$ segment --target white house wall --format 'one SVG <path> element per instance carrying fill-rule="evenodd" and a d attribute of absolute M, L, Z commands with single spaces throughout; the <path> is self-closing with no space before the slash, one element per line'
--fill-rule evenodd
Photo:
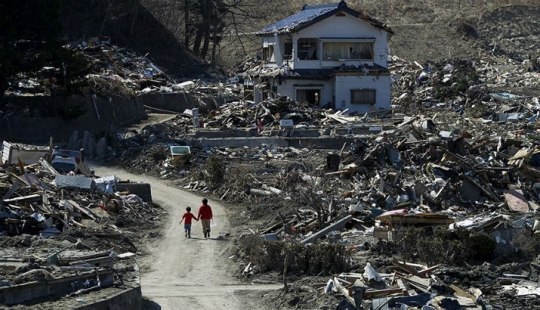
<path fill-rule="evenodd" d="M 333 16 L 314 24 L 307 28 L 303 29 L 298 33 L 293 35 L 293 43 L 294 55 L 296 55 L 297 41 L 300 38 L 375 38 L 374 47 L 374 60 L 366 62 L 378 64 L 386 68 L 387 66 L 387 55 L 388 51 L 387 40 L 387 32 L 353 16 L 347 14 L 343 17 L 339 17 Z M 307 61 L 299 61 L 295 58 L 294 63 L 294 69 L 311 69 L 325 67 L 335 67 L 341 65 L 342 62 L 336 61 L 311 60 Z M 367 61 L 349 61 L 345 64 L 352 65 L 359 65 Z M 322 42 L 319 41 L 318 51 L 320 59 L 322 48 Z M 280 37 L 281 42 L 284 37 Z M 285 45 L 280 43 L 280 47 Z"/>
<path fill-rule="evenodd" d="M 276 41 L 274 36 L 270 37 L 263 37 L 263 47 L 269 47 L 267 46 L 271 45 L 275 44 L 275 40 Z"/>
<path fill-rule="evenodd" d="M 281 96 L 288 96 L 291 100 L 296 101 L 296 89 L 320 89 L 321 91 L 320 106 L 324 105 L 332 101 L 332 95 L 333 82 L 329 81 L 298 80 L 294 79 L 295 80 L 283 80 L 281 85 L 277 85 L 277 81 L 274 81 L 274 86 L 278 86 L 278 90 Z M 314 84 L 323 86 L 308 86 Z"/>
<path fill-rule="evenodd" d="M 345 16 L 331 16 L 293 34 L 269 35 L 263 38 L 263 47 L 273 45 L 275 63 L 265 63 L 266 67 L 284 66 L 283 58 L 285 47 L 285 39 L 292 38 L 293 60 L 288 62 L 290 69 L 329 69 L 338 67 L 342 65 L 378 65 L 384 68 L 388 67 L 387 61 L 388 47 L 387 43 L 388 37 L 388 32 L 354 16 L 345 13 Z M 296 93 L 298 89 L 320 89 L 320 102 L 321 106 L 333 101 L 335 108 L 341 110 L 348 109 L 348 113 L 364 113 L 372 109 L 382 108 L 386 109 L 390 108 L 391 95 L 390 90 L 391 81 L 389 76 L 383 75 L 379 76 L 365 75 L 360 71 L 357 75 L 339 75 L 333 78 L 328 77 L 328 81 L 312 80 L 283 79 L 281 84 L 278 84 L 277 79 L 270 79 L 270 86 L 276 86 L 279 95 L 288 97 L 297 102 Z M 373 60 L 322 60 L 323 42 L 350 42 L 355 40 L 373 42 Z M 297 60 L 298 42 L 299 38 L 309 38 L 318 39 L 317 54 L 318 60 Z M 351 90 L 359 90 L 362 89 L 376 89 L 376 105 L 351 105 Z M 261 93 L 255 91 L 255 101 L 263 100 Z"/>
<path fill-rule="evenodd" d="M 390 76 L 335 76 L 335 95 L 336 99 L 335 104 L 335 108 L 340 110 L 349 109 L 346 113 L 351 113 L 355 112 L 360 113 L 364 113 L 372 109 L 384 108 L 387 109 L 390 107 L 391 96 L 390 87 Z M 350 90 L 355 89 L 376 89 L 376 105 L 351 105 L 351 97 Z"/>

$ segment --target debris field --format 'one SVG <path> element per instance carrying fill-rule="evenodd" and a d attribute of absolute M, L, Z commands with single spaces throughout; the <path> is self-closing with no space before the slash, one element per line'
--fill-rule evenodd
<path fill-rule="evenodd" d="M 289 294 L 266 297 L 278 308 L 391 309 L 407 306 L 430 309 L 456 309 L 469 308 L 520 309 L 538 307 L 538 233 L 540 225 L 537 214 L 540 201 L 540 163 L 538 115 L 540 111 L 538 88 L 540 75 L 537 66 L 527 61 L 487 58 L 477 62 L 458 60 L 419 64 L 394 57 L 392 63 L 394 101 L 392 111 L 377 110 L 361 115 L 294 104 L 286 98 L 268 100 L 258 105 L 242 100 L 228 102 L 215 109 L 200 101 L 197 107 L 201 112 L 202 125 L 193 123 L 192 112 L 187 110 L 172 119 L 125 136 L 117 144 L 116 155 L 127 169 L 173 180 L 180 187 L 212 195 L 233 205 L 244 230 L 239 237 L 237 257 L 241 276 L 248 281 L 276 272 L 275 281 L 282 281 L 284 271 L 297 281 L 289 280 Z M 336 260 L 331 264 L 309 260 L 305 247 L 343 246 L 350 251 L 351 260 Z M 258 146 L 213 146 L 201 136 L 216 131 L 224 138 L 241 136 L 262 141 Z M 275 259 L 282 263 L 271 263 L 242 247 L 242 243 L 259 244 L 263 252 L 277 251 Z M 170 145 L 189 145 L 192 153 L 188 159 L 179 161 L 169 154 Z M 347 138 L 346 143 L 330 149 L 317 145 L 316 140 Z M 307 136 L 315 138 L 309 147 L 299 147 L 297 141 Z M 283 119 L 294 120 L 292 129 L 279 126 Z M 287 247 L 295 249 L 288 257 Z M 252 235 L 259 236 L 256 242 L 250 239 Z M 255 122 L 263 118 L 262 127 Z"/>
<path fill-rule="evenodd" d="M 163 122 L 119 134 L 102 157 L 107 163 L 121 163 L 126 169 L 173 181 L 179 188 L 205 193 L 230 204 L 239 228 L 235 235 L 234 261 L 238 264 L 238 277 L 250 282 L 260 278 L 284 282 L 284 292 L 270 292 L 260 297 L 272 302 L 275 308 L 396 309 L 405 306 L 429 309 L 494 309 L 533 308 L 538 306 L 538 234 L 540 223 L 536 212 L 540 205 L 539 96 L 540 73 L 534 62 L 486 58 L 479 62 L 456 60 L 422 64 L 392 57 L 391 68 L 394 80 L 392 110 L 376 110 L 360 115 L 292 103 L 288 98 L 277 98 L 256 104 L 247 100 L 241 83 L 212 83 L 199 80 L 182 82 L 181 91 L 201 94 L 195 103 L 201 122 L 194 122 L 194 110 L 186 110 Z M 163 213 L 151 200 L 119 189 L 123 182 L 112 177 L 85 175 L 60 175 L 43 159 L 35 163 L 3 164 L 0 173 L 2 252 L 2 289 L 6 291 L 15 286 L 65 279 L 65 286 L 58 294 L 76 296 L 111 286 L 122 286 L 138 278 L 130 259 L 138 254 L 137 240 L 157 234 Z M 231 141 L 230 146 L 212 146 L 204 134 L 214 134 Z M 177 145 L 190 146 L 190 155 L 173 157 L 170 147 Z M 328 149 L 322 141 L 339 139 L 345 142 Z M 240 138 L 255 142 L 256 147 L 231 142 Z M 10 304 L 10 294 L 3 294 L 2 304 Z M 292 120 L 293 126 L 283 127 L 281 120 Z M 307 147 L 298 144 L 306 138 L 312 138 Z M 257 248 L 267 255 L 252 255 Z M 248 254 L 246 244 L 254 245 Z"/>

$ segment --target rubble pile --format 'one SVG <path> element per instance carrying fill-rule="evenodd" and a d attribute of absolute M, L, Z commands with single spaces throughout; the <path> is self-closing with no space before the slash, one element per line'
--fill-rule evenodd
<path fill-rule="evenodd" d="M 400 111 L 409 114 L 427 109 L 434 110 L 440 109 L 445 110 L 467 109 L 467 116 L 498 120 L 496 113 L 521 112 L 525 110 L 535 112 L 539 109 L 538 93 L 540 70 L 537 59 L 517 61 L 513 59 L 483 58 L 478 61 L 462 60 L 449 60 L 436 63 L 428 62 L 424 64 L 404 60 L 394 56 L 391 60 L 390 64 L 393 77 L 393 103 L 394 111 Z M 510 88 L 512 93 L 506 93 Z"/>
<path fill-rule="evenodd" d="M 195 126 L 189 111 L 165 123 L 148 127 L 119 141 L 117 152 L 130 169 L 171 179 L 184 188 L 212 194 L 239 207 L 239 222 L 263 221 L 262 227 L 251 231 L 269 240 L 285 240 L 289 242 L 336 242 L 351 246 L 356 251 L 352 259 L 371 261 L 374 268 L 390 271 L 378 281 L 357 275 L 352 278 L 342 275 L 331 278 L 336 288 L 328 290 L 354 304 L 354 282 L 365 289 L 362 300 L 374 309 L 385 302 L 388 307 L 401 303 L 449 304 L 481 308 L 482 304 L 497 307 L 505 304 L 504 297 L 512 296 L 527 306 L 534 304 L 538 281 L 533 261 L 539 253 L 537 237 L 540 226 L 535 216 L 540 202 L 540 174 L 538 116 L 540 108 L 536 91 L 540 74 L 525 63 L 510 61 L 506 63 L 459 61 L 420 64 L 395 58 L 392 62 L 396 93 L 393 111 L 373 111 L 363 116 L 348 115 L 328 109 L 291 104 L 286 98 L 267 100 L 260 104 L 229 102 L 210 112 L 201 114 L 202 127 Z M 252 137 L 291 138 L 278 126 L 283 119 L 292 119 L 297 133 L 307 129 L 318 129 L 318 138 L 348 137 L 352 140 L 340 149 L 282 147 L 263 143 L 258 147 L 210 147 L 197 137 L 197 132 L 216 130 L 224 134 L 245 130 Z M 174 164 L 169 145 L 190 145 L 192 158 L 181 165 Z M 228 169 L 222 181 L 212 183 L 208 161 L 216 157 Z M 402 236 L 411 238 L 410 227 L 423 227 L 423 233 L 411 239 L 428 241 L 408 244 L 415 249 L 405 254 Z M 380 128 L 377 134 L 357 134 L 354 129 L 357 124 Z M 453 241 L 433 237 L 433 226 L 446 230 Z M 461 248 L 459 255 L 446 252 L 445 243 Z M 464 245 L 466 240 L 480 240 L 481 248 L 471 242 Z M 410 260 L 396 263 L 395 254 Z M 478 270 L 472 277 L 471 269 Z M 262 119 L 262 128 L 256 123 Z"/>
<path fill-rule="evenodd" d="M 94 37 L 80 40 L 66 42 L 63 47 L 78 54 L 86 64 L 87 68 L 75 68 L 71 67 L 82 64 L 63 64 L 63 67 L 45 67 L 38 73 L 36 78 L 30 77 L 21 79 L 17 85 L 11 85 L 4 95 L 8 96 L 12 95 L 31 96 L 56 95 L 78 84 L 79 89 L 76 93 L 85 95 L 98 94 L 102 96 L 133 96 L 140 93 L 161 92 L 169 92 L 180 89 L 185 85 L 178 83 L 162 69 L 157 66 L 146 56 L 125 48 L 112 44 L 110 37 Z M 76 73 L 67 71 L 78 70 L 89 72 L 82 78 L 84 81 L 67 80 Z"/>
<path fill-rule="evenodd" d="M 163 212 L 146 197 L 142 198 L 126 189 L 131 183 L 119 180 L 115 176 L 93 177 L 71 173 L 65 175 L 59 174 L 44 158 L 33 164 L 3 164 L 0 168 L 0 234 L 3 251 L 0 264 L 2 294 L 0 303 L 7 305 L 32 302 L 37 298 L 55 296 L 78 296 L 88 292 L 139 285 L 139 275 L 135 264 L 130 258 L 140 251 L 134 243 L 159 226 Z M 43 295 L 34 288 L 38 286 L 52 287 Z M 34 294 L 24 294 L 30 290 L 34 290 Z"/>

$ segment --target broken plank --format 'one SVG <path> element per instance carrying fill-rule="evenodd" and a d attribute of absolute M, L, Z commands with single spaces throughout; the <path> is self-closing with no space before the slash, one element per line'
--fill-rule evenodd
<path fill-rule="evenodd" d="M 273 192 L 264 190 L 256 189 L 251 188 L 249 191 L 249 194 L 253 195 L 262 196 L 271 196 Z"/>
<path fill-rule="evenodd" d="M 428 273 L 430 273 L 435 270 L 439 268 L 440 267 L 440 263 L 439 265 L 437 265 L 423 269 L 417 272 L 420 275 L 424 276 Z"/>
<path fill-rule="evenodd" d="M 429 277 L 428 279 L 417 277 L 419 276 L 413 276 L 411 277 L 402 277 L 403 280 L 408 284 L 425 293 L 428 293 L 429 286 L 431 285 L 431 280 Z"/>
<path fill-rule="evenodd" d="M 426 265 L 418 264 L 402 261 L 396 261 L 399 263 L 410 267 L 423 268 L 427 268 L 427 266 Z"/>
<path fill-rule="evenodd" d="M 283 191 L 274 187 L 268 186 L 265 184 L 262 185 L 263 190 L 269 191 L 275 194 L 280 195 L 282 192 Z"/>
<path fill-rule="evenodd" d="M 476 302 L 476 297 L 473 295 L 468 293 L 459 287 L 453 284 L 451 284 L 450 287 L 451 288 L 454 290 L 454 295 L 471 299 L 474 302 Z"/>
<path fill-rule="evenodd" d="M 392 264 L 395 266 L 412 275 L 414 275 L 418 276 L 417 272 L 413 269 L 406 265 L 397 261 L 392 261 Z"/>
<path fill-rule="evenodd" d="M 334 287 L 336 291 L 340 293 L 348 300 L 353 304 L 355 304 L 355 303 L 354 299 L 350 296 L 348 291 L 342 284 L 341 286 L 340 280 L 336 277 L 334 277 Z"/>
<path fill-rule="evenodd" d="M 393 294 L 400 293 L 402 293 L 402 289 L 398 287 L 399 288 L 388 288 L 384 289 L 376 290 L 369 289 L 365 291 L 364 296 L 364 298 L 368 298 L 367 299 L 375 297 L 386 296 Z"/>
<path fill-rule="evenodd" d="M 353 217 L 352 215 L 349 215 L 335 223 L 323 229 L 316 233 L 301 241 L 302 244 L 310 243 L 310 242 L 314 241 L 330 232 L 330 231 L 342 228 L 346 223 L 350 221 Z"/>
<path fill-rule="evenodd" d="M 396 282 L 398 286 L 399 287 L 401 288 L 403 292 L 401 293 L 405 296 L 412 296 L 417 295 L 416 291 L 415 291 L 412 289 L 408 289 L 406 285 L 402 279 L 397 279 Z"/>
<path fill-rule="evenodd" d="M 84 214 L 91 218 L 91 219 L 96 220 L 96 218 L 92 215 L 90 211 L 80 206 L 79 204 L 72 200 L 67 200 L 69 203 L 79 210 Z"/>
<path fill-rule="evenodd" d="M 18 202 L 23 201 L 27 201 L 31 202 L 36 201 L 40 201 L 42 196 L 39 194 L 34 194 L 26 196 L 25 196 L 7 199 L 2 200 L 7 203 Z"/>
<path fill-rule="evenodd" d="M 357 280 L 359 279 L 363 280 L 364 278 L 363 274 L 357 273 L 347 273 L 345 274 L 341 274 L 338 276 L 340 279 L 344 279 L 349 282 L 353 283 Z"/>
<path fill-rule="evenodd" d="M 84 228 L 89 228 L 83 224 L 82 224 L 78 222 L 71 216 L 70 219 L 74 225 L 75 224 L 77 226 Z"/>

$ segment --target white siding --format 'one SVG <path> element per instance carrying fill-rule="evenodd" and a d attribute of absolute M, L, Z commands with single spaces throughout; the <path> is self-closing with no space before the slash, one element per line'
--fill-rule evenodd
<path fill-rule="evenodd" d="M 336 102 L 336 109 L 343 110 L 348 108 L 348 113 L 356 112 L 360 113 L 364 113 L 372 109 L 384 108 L 386 109 L 390 108 L 391 95 L 390 90 L 390 76 L 379 76 L 378 78 L 374 76 L 335 76 Z M 349 91 L 353 89 L 376 89 L 376 103 L 374 106 L 368 105 L 351 105 L 351 95 Z"/>
<path fill-rule="evenodd" d="M 289 62 L 290 69 L 309 69 L 332 68 L 337 67 L 343 64 L 347 65 L 376 64 L 387 69 L 387 59 L 388 47 L 387 43 L 388 35 L 386 31 L 376 27 L 367 22 L 347 14 L 342 17 L 333 16 L 312 25 L 292 35 L 293 51 L 293 60 Z M 271 81 L 271 86 L 276 86 L 280 95 L 289 97 L 292 101 L 297 101 L 296 94 L 297 89 L 320 89 L 321 96 L 320 101 L 321 106 L 333 101 L 334 97 L 335 108 L 340 110 L 349 109 L 347 113 L 364 113 L 372 109 L 389 108 L 391 99 L 390 86 L 390 76 L 365 76 L 360 72 L 358 76 L 338 76 L 327 81 L 301 80 L 283 79 L 280 85 L 277 80 Z M 361 60 L 323 61 L 321 58 L 324 40 L 335 42 L 350 42 L 362 38 L 366 41 L 373 42 L 373 60 Z M 298 48 L 298 38 L 312 38 L 319 39 L 317 50 L 318 60 L 300 60 L 296 59 Z M 376 105 L 351 105 L 351 93 L 352 89 L 376 89 Z M 273 44 L 278 64 L 266 64 L 267 68 L 282 64 L 286 35 L 263 37 L 263 47 Z M 262 99 L 259 92 L 255 97 L 256 102 Z M 321 86 L 313 86 L 314 83 Z"/>
<path fill-rule="evenodd" d="M 275 37 L 273 36 L 269 36 L 271 37 L 263 37 L 263 47 L 269 47 L 267 46 L 271 45 L 275 44 Z"/>
<path fill-rule="evenodd" d="M 374 61 L 367 64 L 378 64 L 386 68 L 387 66 L 387 32 L 353 16 L 347 14 L 343 17 L 333 16 L 310 26 L 293 35 L 293 41 L 294 55 L 296 55 L 297 46 L 297 42 L 299 38 L 367 38 L 375 38 L 374 47 Z M 343 62 L 335 61 L 325 61 L 321 60 L 299 61 L 294 58 L 294 68 L 298 69 L 305 68 L 312 69 L 326 67 L 335 67 L 341 65 Z M 347 61 L 346 64 L 351 65 L 358 65 L 366 62 L 356 61 Z M 319 57 L 322 50 L 322 40 L 318 47 Z"/>

